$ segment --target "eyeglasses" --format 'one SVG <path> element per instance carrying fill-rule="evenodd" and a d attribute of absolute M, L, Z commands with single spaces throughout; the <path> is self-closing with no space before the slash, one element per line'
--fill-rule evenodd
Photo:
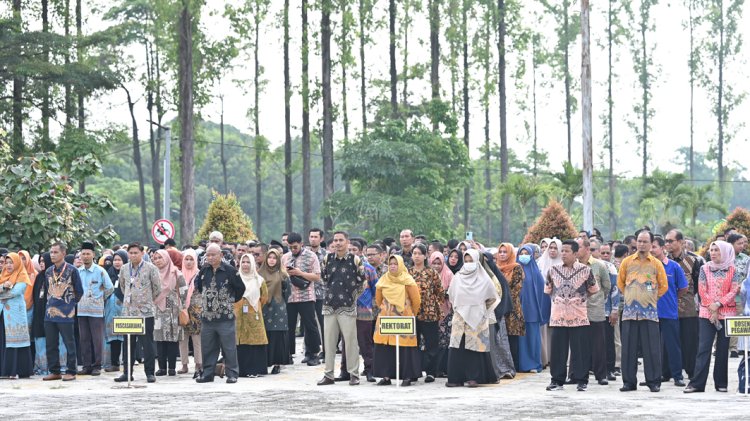
<path fill-rule="evenodd" d="M 597 248 L 591 247 L 593 248 L 588 249 L 592 252 L 594 252 L 600 250 Z"/>
<path fill-rule="evenodd" d="M 259 253 L 252 253 L 252 255 L 256 257 L 260 257 L 262 255 Z"/>
<path fill-rule="evenodd" d="M 666 243 L 670 244 L 675 242 L 678 240 L 670 239 L 666 239 L 665 242 Z"/>

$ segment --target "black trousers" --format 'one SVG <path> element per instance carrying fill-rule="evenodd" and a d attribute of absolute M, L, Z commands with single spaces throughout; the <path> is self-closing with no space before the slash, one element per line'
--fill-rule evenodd
<path fill-rule="evenodd" d="M 424 340 L 424 346 L 425 348 L 423 357 L 424 365 L 423 367 L 427 375 L 436 376 L 439 362 L 439 322 L 429 322 L 417 320 L 417 337 L 422 336 Z"/>
<path fill-rule="evenodd" d="M 102 360 L 104 341 L 104 330 L 105 326 L 103 317 L 93 317 L 79 316 L 78 323 L 81 349 L 80 350 L 82 365 L 84 370 L 89 369 L 93 369 L 100 370 L 102 365 Z"/>
<path fill-rule="evenodd" d="M 304 338 L 305 346 L 305 355 L 309 357 L 317 356 L 320 351 L 321 341 L 318 328 L 318 323 L 316 317 L 315 302 L 311 301 L 310 302 L 292 303 L 287 303 L 288 320 L 288 324 L 290 339 L 290 355 L 296 354 L 296 337 L 295 332 L 298 314 L 301 318 L 301 322 L 305 330 Z"/>
<path fill-rule="evenodd" d="M 690 379 L 692 379 L 695 371 L 695 367 L 698 350 L 699 329 L 698 326 L 698 317 L 691 317 L 687 318 L 679 318 L 680 332 L 680 337 L 682 356 L 682 366 Z"/>
<path fill-rule="evenodd" d="M 559 385 L 563 385 L 566 380 L 568 356 L 570 351 L 571 362 L 570 371 L 570 376 L 571 380 L 579 384 L 588 384 L 588 362 L 587 357 L 589 344 L 587 343 L 588 331 L 588 326 L 581 326 L 579 327 L 551 327 L 551 347 L 550 370 L 552 377 L 552 382 Z"/>
<path fill-rule="evenodd" d="M 138 345 L 142 345 L 144 361 L 144 371 L 146 375 L 153 375 L 155 371 L 155 345 L 153 337 L 154 323 L 154 317 L 147 317 L 145 320 L 145 335 L 131 335 L 130 339 L 131 353 L 131 357 L 129 361 L 127 349 L 128 343 L 127 335 L 125 337 L 123 343 L 123 363 L 126 369 L 130 368 L 131 376 L 135 357 L 135 350 Z"/>
<path fill-rule="evenodd" d="M 639 340 L 643 358 L 644 372 L 647 385 L 652 386 L 661 386 L 661 360 L 662 356 L 661 349 L 661 339 L 658 322 L 649 320 L 622 320 L 622 375 L 624 386 L 631 388 L 637 388 L 638 383 L 637 378 Z"/>
<path fill-rule="evenodd" d="M 66 364 L 67 374 L 75 375 L 77 371 L 75 332 L 75 323 L 44 322 L 44 326 L 46 343 L 46 352 L 49 372 L 53 374 L 61 374 L 61 366 L 59 354 L 59 336 L 62 336 L 64 344 L 67 350 L 67 359 Z"/>
<path fill-rule="evenodd" d="M 110 351 L 111 365 L 116 367 L 120 365 L 121 360 L 120 359 L 122 347 L 122 340 L 114 340 L 109 342 L 110 346 Z"/>
<path fill-rule="evenodd" d="M 508 339 L 510 350 L 514 365 L 514 368 L 516 372 L 520 371 L 519 366 L 519 336 L 515 335 L 508 335 Z"/>
<path fill-rule="evenodd" d="M 600 322 L 591 322 L 588 328 L 590 345 L 588 348 L 590 351 L 590 366 L 595 376 L 596 380 L 605 380 L 607 377 L 607 354 L 606 327 L 610 324 L 606 321 L 602 321 Z"/>
<path fill-rule="evenodd" d="M 616 363 L 615 333 L 614 327 L 607 321 L 605 323 L 605 337 L 606 345 L 605 343 L 607 358 L 607 372 L 610 373 L 614 372 Z"/>
<path fill-rule="evenodd" d="M 715 388 L 728 388 L 728 367 L 729 339 L 725 334 L 725 329 L 718 330 L 708 319 L 700 318 L 698 322 L 699 328 L 699 336 L 698 353 L 695 365 L 695 371 L 689 385 L 694 387 L 699 390 L 704 390 L 706 385 L 710 366 L 711 355 L 714 339 L 716 339 L 716 355 L 714 361 L 713 379 Z"/>
<path fill-rule="evenodd" d="M 176 369 L 176 361 L 179 350 L 179 342 L 174 342 L 158 341 L 156 342 L 159 367 L 160 369 L 167 370 L 167 369 L 174 370 Z"/>

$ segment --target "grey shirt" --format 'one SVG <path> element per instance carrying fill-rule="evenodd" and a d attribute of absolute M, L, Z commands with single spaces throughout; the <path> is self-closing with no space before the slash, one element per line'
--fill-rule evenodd
<path fill-rule="evenodd" d="M 610 293 L 611 289 L 611 283 L 607 266 L 600 260 L 590 257 L 587 264 L 591 269 L 595 281 L 599 286 L 599 291 L 589 297 L 587 301 L 587 314 L 590 322 L 601 322 L 606 320 L 607 316 L 605 309 L 605 304 Z"/>
<path fill-rule="evenodd" d="M 124 296 L 123 303 L 123 316 L 146 317 L 154 317 L 155 313 L 154 299 L 158 296 L 161 290 L 161 285 L 159 272 L 155 265 L 145 261 L 142 261 L 139 267 L 132 267 L 132 263 L 127 263 L 121 267 L 119 278 L 119 284 Z"/>

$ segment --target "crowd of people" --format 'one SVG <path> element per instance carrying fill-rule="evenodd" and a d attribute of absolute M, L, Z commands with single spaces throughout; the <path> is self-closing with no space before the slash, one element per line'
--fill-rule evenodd
<path fill-rule="evenodd" d="M 309 366 L 326 365 L 320 387 L 344 381 L 357 386 L 362 379 L 385 387 L 400 377 L 402 387 L 447 377 L 446 387 L 474 387 L 513 378 L 519 372 L 541 372 L 549 367 L 549 391 L 562 390 L 567 383 L 586 392 L 591 375 L 600 386 L 622 377 L 622 393 L 644 386 L 657 393 L 664 382 L 672 382 L 686 393 L 705 392 L 712 355 L 714 388 L 721 393 L 729 389 L 728 360 L 746 352 L 726 335 L 722 324 L 725 317 L 750 314 L 747 237 L 731 229 L 706 246 L 706 259 L 694 252 L 694 244 L 675 229 L 658 236 L 646 227 L 620 241 L 604 241 L 600 234 L 583 231 L 574 239 L 545 238 L 538 244 L 484 246 L 471 240 L 430 241 L 405 228 L 396 240 L 391 238 L 370 242 L 339 230 L 328 236 L 319 228 L 308 231 L 306 242 L 299 233 L 285 233 L 280 241 L 225 243 L 221 232 L 212 232 L 207 241 L 180 249 L 171 238 L 164 246 L 147 248 L 137 242 L 98 251 L 93 243 L 85 242 L 72 252 L 60 241 L 37 255 L 3 249 L 0 282 L 0 376 L 9 380 L 40 375 L 44 381 L 73 381 L 77 375 L 99 376 L 102 371 L 120 373 L 115 382 L 134 381 L 133 366 L 142 363 L 148 383 L 160 376 L 188 375 L 192 353 L 195 381 L 202 384 L 224 376 L 229 384 L 240 378 L 279 374 L 283 367 L 295 363 L 297 336 L 305 337 L 301 363 Z M 417 334 L 398 337 L 379 333 L 379 318 L 388 316 L 415 316 Z M 131 343 L 113 331 L 114 318 L 126 316 L 144 318 L 145 334 L 131 336 Z M 644 379 L 637 379 L 639 360 L 643 363 Z M 341 353 L 340 366 L 336 375 L 336 355 Z"/>

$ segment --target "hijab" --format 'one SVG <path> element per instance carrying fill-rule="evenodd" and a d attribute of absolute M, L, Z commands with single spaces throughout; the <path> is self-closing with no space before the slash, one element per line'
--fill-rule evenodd
<path fill-rule="evenodd" d="M 502 272 L 506 279 L 511 279 L 513 272 L 519 265 L 516 261 L 516 253 L 514 247 L 511 243 L 501 243 L 498 247 L 497 257 L 498 256 L 501 248 L 505 248 L 507 253 L 508 258 L 506 263 L 501 263 L 497 258 L 497 265 L 501 272 Z"/>
<path fill-rule="evenodd" d="M 188 248 L 181 253 L 182 257 L 181 262 L 181 270 L 185 280 L 188 285 L 187 296 L 185 306 L 186 308 L 190 306 L 190 302 L 195 288 L 195 284 L 194 280 L 199 271 L 199 259 L 196 251 L 192 248 Z M 194 261 L 192 269 L 187 269 L 187 265 L 185 259 L 188 255 L 192 257 Z"/>
<path fill-rule="evenodd" d="M 448 260 L 446 261 L 446 265 L 450 270 L 453 274 L 455 274 L 462 268 L 463 264 L 463 258 L 462 254 L 458 248 L 454 248 L 456 249 L 451 250 L 448 256 Z M 458 256 L 458 260 L 456 264 L 456 265 L 451 266 L 449 262 L 451 257 L 454 253 Z"/>
<path fill-rule="evenodd" d="M 734 264 L 735 256 L 735 252 L 733 246 L 729 243 L 725 241 L 716 241 L 712 243 L 711 242 L 711 246 L 715 245 L 719 248 L 721 256 L 721 260 L 718 264 L 710 260 L 706 263 L 708 267 L 711 271 L 725 270 Z"/>
<path fill-rule="evenodd" d="M 114 285 L 119 279 L 119 270 L 115 269 L 114 263 L 109 267 L 106 269 Z M 120 257 L 123 263 L 123 266 L 129 262 L 128 253 L 124 250 L 115 250 L 115 255 Z M 114 255 L 112 258 L 114 262 Z"/>
<path fill-rule="evenodd" d="M 183 254 L 179 251 L 175 249 L 169 249 L 167 250 L 166 250 L 172 262 L 178 270 L 182 271 L 182 268 Z"/>
<path fill-rule="evenodd" d="M 440 262 L 440 269 L 439 273 L 443 290 L 446 291 L 449 289 L 453 276 L 453 272 L 447 267 L 444 256 L 441 252 L 437 251 L 431 254 L 429 262 L 430 264 L 436 261 Z M 441 299 L 441 314 L 446 315 L 450 312 L 451 306 L 449 300 Z"/>
<path fill-rule="evenodd" d="M 284 303 L 283 292 L 283 283 L 288 277 L 286 271 L 281 264 L 281 255 L 279 251 L 275 249 L 269 249 L 266 255 L 264 263 L 258 272 L 259 274 L 266 282 L 270 299 L 274 299 L 278 303 Z M 276 266 L 269 267 L 268 258 L 270 254 L 274 254 L 277 260 Z"/>
<path fill-rule="evenodd" d="M 495 262 L 494 256 L 489 251 L 485 251 L 480 256 L 482 264 L 488 274 L 494 275 L 495 278 L 500 286 L 502 292 L 500 305 L 496 307 L 495 311 L 496 319 L 499 320 L 514 310 L 510 288 L 508 282 L 501 271 L 498 268 Z"/>
<path fill-rule="evenodd" d="M 113 262 L 113 256 L 109 255 L 105 255 L 101 260 L 101 262 L 100 266 L 101 266 L 106 270 L 107 270 L 112 266 Z"/>
<path fill-rule="evenodd" d="M 416 286 L 416 283 L 406 268 L 402 256 L 398 255 L 389 256 L 388 263 L 389 267 L 391 259 L 396 259 L 398 266 L 398 270 L 395 275 L 391 273 L 389 268 L 384 275 L 379 280 L 376 287 L 381 290 L 384 298 L 392 305 L 395 306 L 399 313 L 403 313 L 406 302 L 406 286 Z"/>
<path fill-rule="evenodd" d="M 162 312 L 166 309 L 167 299 L 171 291 L 175 289 L 177 283 L 178 271 L 172 262 L 168 253 L 164 250 L 157 250 L 156 252 L 166 263 L 163 269 L 159 269 L 161 284 L 161 291 L 157 298 L 153 301 Z"/>
<path fill-rule="evenodd" d="M 470 256 L 475 264 L 474 269 L 470 271 L 465 264 L 453 278 L 448 293 L 455 312 L 459 314 L 472 329 L 477 329 L 484 319 L 493 314 L 494 310 L 500 303 L 500 298 L 490 277 L 480 263 L 479 251 L 472 249 L 467 249 L 463 256 Z M 486 304 L 488 300 L 494 300 L 489 309 Z"/>
<path fill-rule="evenodd" d="M 545 307 L 543 303 L 544 297 L 544 286 L 545 282 L 537 265 L 533 258 L 533 244 L 526 244 L 519 250 L 526 250 L 532 257 L 529 262 L 525 264 L 521 263 L 525 276 L 520 295 L 521 295 L 522 309 L 524 316 L 525 322 L 534 322 L 545 323 L 544 310 Z"/>
<path fill-rule="evenodd" d="M 37 274 L 41 271 L 41 267 L 39 263 L 41 256 L 37 254 L 32 257 L 32 261 L 34 269 Z"/>
<path fill-rule="evenodd" d="M 35 268 L 31 257 L 29 252 L 25 250 L 21 250 L 18 254 L 26 259 L 25 268 L 29 279 L 35 279 L 37 272 Z M 22 261 L 23 263 L 23 258 Z"/>
<path fill-rule="evenodd" d="M 33 286 L 36 279 L 37 271 L 35 267 L 32 259 L 29 252 L 24 250 L 18 252 L 20 256 L 25 257 L 26 261 L 25 266 L 26 272 L 29 280 L 28 285 L 29 285 L 24 292 L 24 296 L 26 304 L 26 309 L 29 310 L 33 307 Z"/>
<path fill-rule="evenodd" d="M 562 263 L 561 251 L 562 243 L 559 239 L 553 238 L 548 241 L 548 247 L 542 255 L 538 261 L 538 266 L 544 279 L 546 279 L 548 273 L 552 266 L 557 265 Z M 558 252 L 558 257 L 553 259 L 549 255 L 549 247 L 552 243 L 556 244 Z"/>
<path fill-rule="evenodd" d="M 31 285 L 31 283 L 25 267 L 19 254 L 14 252 L 12 252 L 7 254 L 3 260 L 3 266 L 2 273 L 0 273 L 0 284 L 4 284 L 6 282 L 10 282 L 12 287 L 19 282 Z M 14 268 L 13 272 L 8 273 L 4 265 L 4 261 L 8 258 L 12 260 Z"/>
<path fill-rule="evenodd" d="M 247 299 L 252 307 L 257 313 L 259 310 L 259 304 L 261 293 L 261 287 L 263 280 L 256 270 L 256 266 L 254 258 L 252 258 L 250 254 L 244 254 L 240 260 L 240 267 L 239 274 L 245 286 L 245 291 L 243 295 L 243 298 Z M 248 260 L 250 264 L 250 269 L 247 273 L 242 270 L 242 261 Z"/>

